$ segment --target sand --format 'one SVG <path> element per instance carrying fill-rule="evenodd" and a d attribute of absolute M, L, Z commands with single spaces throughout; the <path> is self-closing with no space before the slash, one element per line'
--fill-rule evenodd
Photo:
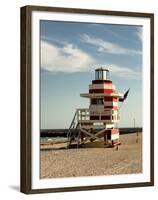
<path fill-rule="evenodd" d="M 40 177 L 43 178 L 71 177 L 86 176 L 110 175 L 123 174 L 134 174 L 142 172 L 142 133 L 138 133 L 138 144 L 136 141 L 136 132 L 131 134 L 121 135 L 120 140 L 122 143 L 117 150 L 114 148 L 104 148 L 103 142 L 96 142 L 89 144 L 85 144 L 84 148 L 74 149 L 57 149 L 57 147 L 61 148 L 61 144 L 57 144 L 60 146 L 47 145 L 47 148 L 44 148 L 45 145 L 41 145 L 40 158 Z"/>

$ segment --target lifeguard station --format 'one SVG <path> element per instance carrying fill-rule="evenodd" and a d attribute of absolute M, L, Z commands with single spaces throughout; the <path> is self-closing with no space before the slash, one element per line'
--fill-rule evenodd
<path fill-rule="evenodd" d="M 85 108 L 77 109 L 74 116 L 67 134 L 68 140 L 68 148 L 74 143 L 78 145 L 88 142 L 92 142 L 95 140 L 99 140 L 104 141 L 104 143 L 112 146 L 119 142 L 119 130 L 120 129 L 116 128 L 120 118 L 118 104 L 119 100 L 123 98 L 122 94 L 118 93 L 115 86 L 109 78 L 109 70 L 101 67 L 95 70 L 95 78 L 89 86 L 89 92 L 80 94 L 80 96 L 89 99 L 90 104 L 89 108 Z"/>

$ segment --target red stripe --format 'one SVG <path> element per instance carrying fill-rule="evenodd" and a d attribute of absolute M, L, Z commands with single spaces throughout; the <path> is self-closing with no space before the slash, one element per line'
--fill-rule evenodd
<path fill-rule="evenodd" d="M 111 89 L 91 89 L 90 88 L 89 93 L 108 93 L 109 94 L 113 92 L 115 90 Z"/>
<path fill-rule="evenodd" d="M 118 107 L 116 106 L 104 106 L 105 109 L 109 108 L 108 109 L 118 110 Z"/>
<path fill-rule="evenodd" d="M 108 84 L 112 84 L 112 81 L 108 80 L 94 80 L 93 79 L 92 84 L 103 84 L 104 83 Z"/>
<path fill-rule="evenodd" d="M 110 120 L 111 118 L 111 116 L 101 116 L 101 120 Z M 99 120 L 99 116 L 90 116 L 90 120 Z"/>
<path fill-rule="evenodd" d="M 105 131 L 107 132 L 106 133 L 114 135 L 112 134 L 119 134 L 119 129 L 110 129 Z"/>
<path fill-rule="evenodd" d="M 118 100 L 118 98 L 114 97 L 104 97 L 104 101 L 110 101 L 117 102 Z"/>
<path fill-rule="evenodd" d="M 111 116 L 101 116 L 101 120 L 110 120 L 111 118 Z"/>
<path fill-rule="evenodd" d="M 90 120 L 99 120 L 99 116 L 90 116 Z"/>
<path fill-rule="evenodd" d="M 111 129 L 111 134 L 119 134 L 119 129 Z"/>

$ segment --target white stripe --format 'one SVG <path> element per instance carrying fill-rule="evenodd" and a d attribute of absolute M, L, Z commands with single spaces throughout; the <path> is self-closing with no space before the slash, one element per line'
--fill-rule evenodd
<path fill-rule="evenodd" d="M 104 110 L 104 105 L 90 105 L 90 111 L 93 112 L 103 112 Z"/>
<path fill-rule="evenodd" d="M 105 101 L 107 102 L 104 102 L 104 106 L 118 106 L 118 102 L 109 101 Z"/>
<path fill-rule="evenodd" d="M 112 140 L 119 139 L 119 134 L 111 134 L 111 138 Z"/>
<path fill-rule="evenodd" d="M 111 89 L 115 90 L 115 85 L 111 84 L 91 84 L 93 85 L 89 85 L 89 89 Z"/>
<path fill-rule="evenodd" d="M 107 97 L 111 97 L 109 96 L 114 97 L 123 97 L 123 95 L 119 93 L 109 93 L 111 94 L 103 93 L 81 93 L 80 95 L 81 97 L 90 98 L 94 98 L 99 97 L 97 98 Z"/>

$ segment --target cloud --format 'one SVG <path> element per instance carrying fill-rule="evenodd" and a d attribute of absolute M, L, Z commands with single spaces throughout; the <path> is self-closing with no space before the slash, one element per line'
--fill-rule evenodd
<path fill-rule="evenodd" d="M 82 42 L 83 42 L 93 45 L 97 47 L 97 51 L 99 52 L 112 54 L 123 55 L 129 55 L 131 56 L 137 54 L 142 54 L 140 53 L 142 52 L 131 49 L 125 48 L 111 42 L 105 40 L 99 39 L 101 38 L 90 37 L 89 35 L 85 34 L 84 33 L 81 37 Z"/>
<path fill-rule="evenodd" d="M 76 72 L 88 71 L 94 61 L 92 57 L 85 52 L 71 44 L 66 44 L 61 47 L 59 47 L 51 43 L 41 40 L 41 67 L 46 70 L 48 71 L 55 72 L 65 72 L 69 73 Z"/>
<path fill-rule="evenodd" d="M 67 45 L 67 43 L 63 40 L 56 39 L 51 37 L 41 35 L 40 38 L 41 40 L 47 42 L 48 43 L 52 43 L 60 45 Z"/>
<path fill-rule="evenodd" d="M 110 70 L 111 71 L 109 72 L 118 77 L 128 79 L 140 79 L 141 75 L 141 73 L 134 70 L 130 68 L 125 67 L 113 64 L 114 63 L 100 63 L 89 55 L 89 54 L 76 47 L 75 47 L 71 44 L 66 44 L 61 47 L 59 47 L 51 43 L 41 40 L 41 67 L 46 70 L 50 72 L 63 72 L 67 73 L 86 72 L 94 72 L 95 69 L 100 67 L 104 67 Z"/>
<path fill-rule="evenodd" d="M 130 68 L 128 68 L 126 67 L 113 64 L 103 64 L 99 66 L 105 66 L 105 68 L 109 69 L 112 74 L 118 77 L 127 79 L 131 79 L 136 80 L 141 79 L 141 72 L 139 72 Z"/>

